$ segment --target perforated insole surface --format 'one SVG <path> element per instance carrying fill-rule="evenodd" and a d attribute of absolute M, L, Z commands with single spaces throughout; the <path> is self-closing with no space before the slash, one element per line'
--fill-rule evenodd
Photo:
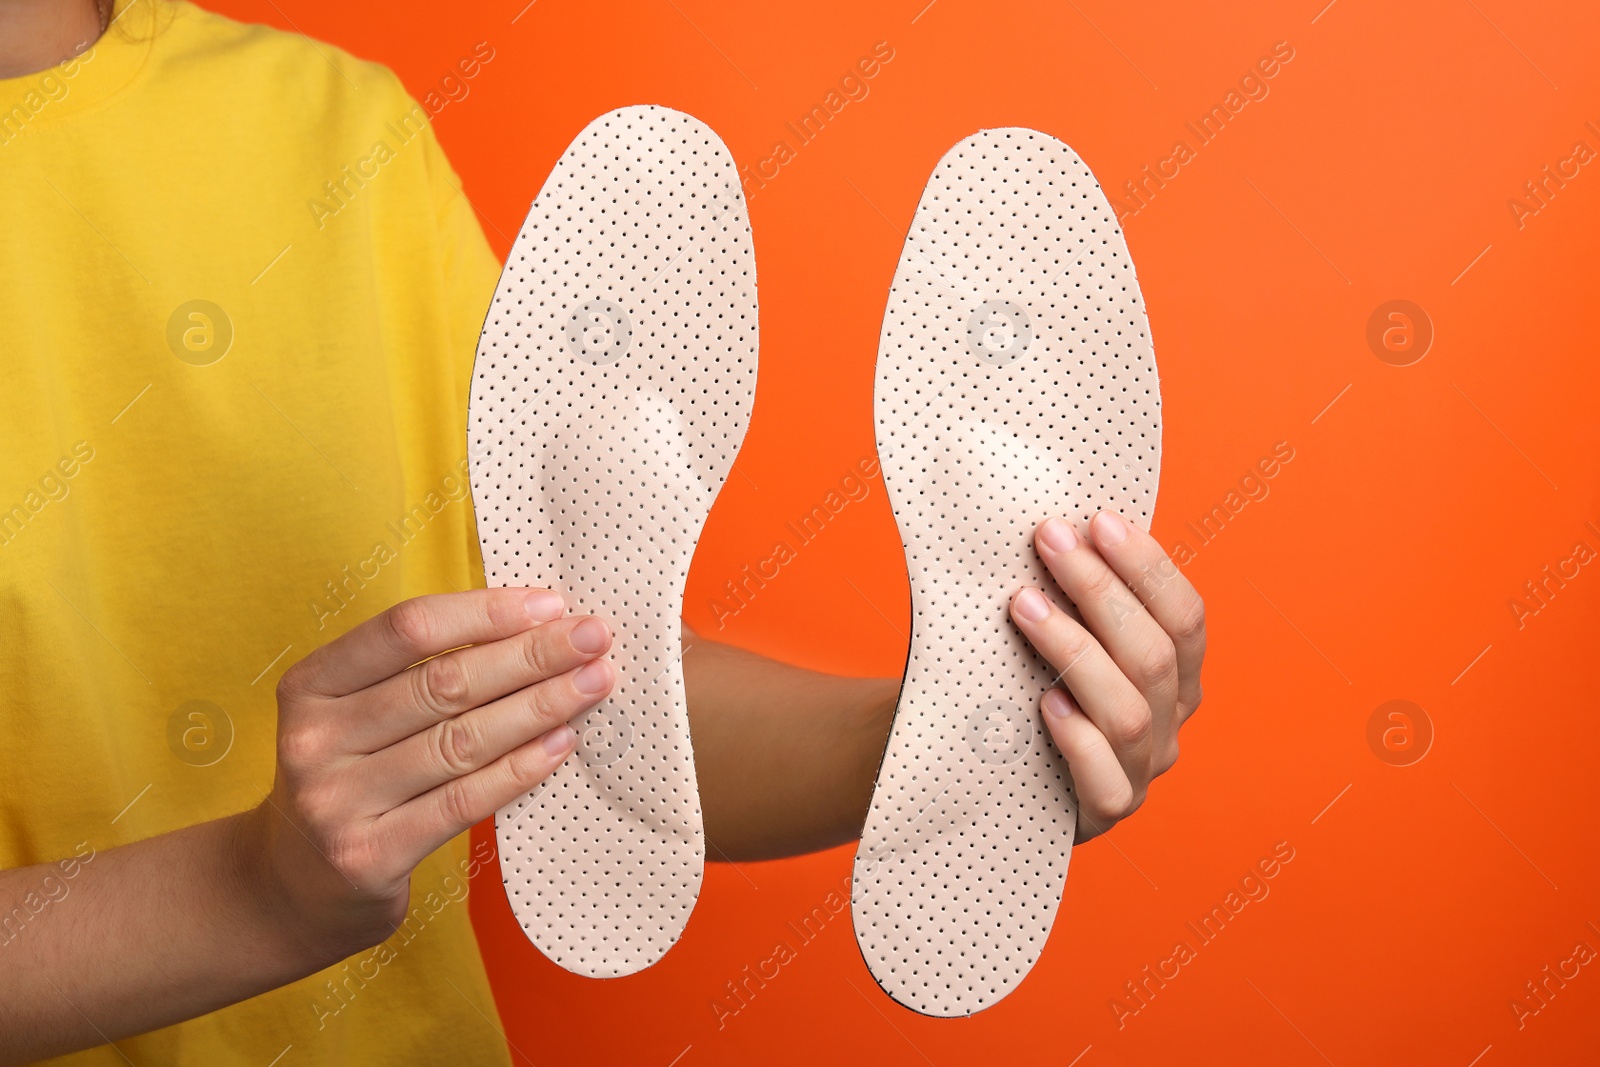
<path fill-rule="evenodd" d="M 628 974 L 653 964 L 678 940 L 694 904 L 703 874 L 704 844 L 684 696 L 679 629 L 683 588 L 697 537 L 736 456 L 749 420 L 757 371 L 757 300 L 749 222 L 734 163 L 717 135 L 688 115 L 655 106 L 609 112 L 586 128 L 564 154 L 537 197 L 510 254 L 484 328 L 475 366 L 469 429 L 473 491 L 488 583 L 553 588 L 567 595 L 574 611 L 597 614 L 612 624 L 617 686 L 607 702 L 578 720 L 579 748 L 546 783 L 496 816 L 502 873 L 513 911 L 534 945 L 562 967 L 597 978 Z"/>
<path fill-rule="evenodd" d="M 1066 605 L 1032 547 L 1033 530 L 1053 514 L 1084 524 L 1099 509 L 1113 509 L 1147 529 L 1154 505 L 1159 467 L 1159 388 L 1146 317 L 1133 267 L 1112 210 L 1091 172 L 1068 146 L 1034 130 L 997 128 L 968 137 L 941 159 L 922 196 L 891 289 L 880 339 L 875 394 L 878 451 L 890 500 L 907 554 L 913 614 L 907 674 L 854 867 L 853 916 L 858 943 L 875 980 L 897 1001 L 925 1015 L 960 1016 L 988 1007 L 1011 991 L 1039 958 L 1061 899 L 1075 830 L 1076 806 L 1071 779 L 1037 709 L 1058 672 L 1038 656 L 1007 616 L 1009 599 L 1022 585 L 1036 586 Z"/>

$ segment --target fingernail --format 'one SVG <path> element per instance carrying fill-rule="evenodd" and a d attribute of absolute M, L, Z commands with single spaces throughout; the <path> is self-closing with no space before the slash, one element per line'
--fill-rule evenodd
<path fill-rule="evenodd" d="M 1113 546 L 1121 543 L 1126 539 L 1128 530 L 1125 520 L 1120 516 L 1110 512 L 1101 511 L 1095 516 L 1092 523 L 1097 540 L 1104 545 Z"/>
<path fill-rule="evenodd" d="M 546 753 L 553 757 L 563 756 L 574 749 L 577 736 L 575 730 L 569 725 L 564 723 L 550 731 L 543 737 L 542 744 Z"/>
<path fill-rule="evenodd" d="M 611 686 L 612 672 L 610 664 L 605 660 L 595 660 L 585 665 L 576 672 L 573 679 L 575 687 L 582 693 L 589 695 L 598 695 L 607 691 Z"/>
<path fill-rule="evenodd" d="M 560 617 L 565 611 L 564 599 L 557 593 L 547 590 L 538 590 L 529 594 L 525 601 L 525 609 L 530 620 L 536 623 L 552 621 Z"/>
<path fill-rule="evenodd" d="M 1035 623 L 1041 622 L 1049 615 L 1050 605 L 1042 593 L 1032 587 L 1021 591 L 1014 600 L 1014 612 L 1024 620 Z"/>
<path fill-rule="evenodd" d="M 609 637 L 609 630 L 606 624 L 598 618 L 590 617 L 579 623 L 572 631 L 569 638 L 574 649 L 583 654 L 590 655 L 598 654 L 606 647 Z"/>
<path fill-rule="evenodd" d="M 1042 702 L 1045 713 L 1058 720 L 1067 718 L 1074 710 L 1072 703 L 1063 691 L 1059 689 L 1052 689 L 1045 694 Z"/>
<path fill-rule="evenodd" d="M 1078 536 L 1070 523 L 1058 517 L 1052 517 L 1043 524 L 1039 531 L 1039 537 L 1046 547 L 1056 552 L 1069 552 L 1077 546 Z"/>

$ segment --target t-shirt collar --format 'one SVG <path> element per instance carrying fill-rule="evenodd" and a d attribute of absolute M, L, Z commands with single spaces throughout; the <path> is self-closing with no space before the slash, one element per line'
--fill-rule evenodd
<path fill-rule="evenodd" d="M 161 8 L 171 7 L 167 0 L 115 0 L 110 26 L 100 38 L 57 66 L 14 78 L 0 79 L 0 148 L 32 128 L 42 127 L 100 104 L 118 95 L 132 83 L 146 64 L 163 18 Z"/>

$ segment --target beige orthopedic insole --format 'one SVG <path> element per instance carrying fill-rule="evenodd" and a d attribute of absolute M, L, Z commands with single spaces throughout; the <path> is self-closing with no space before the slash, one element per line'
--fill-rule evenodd
<path fill-rule="evenodd" d="M 633 973 L 657 961 L 680 937 L 700 889 L 705 849 L 684 696 L 679 629 L 683 588 L 698 535 L 737 454 L 751 413 L 757 372 L 757 311 L 755 265 L 747 211 L 733 160 L 715 134 L 693 117 L 652 105 L 616 110 L 592 122 L 565 152 L 533 204 L 509 256 L 479 343 L 470 407 L 469 448 L 479 535 L 489 585 L 547 587 L 566 594 L 573 611 L 597 614 L 612 624 L 618 684 L 608 701 L 575 721 L 579 748 L 544 784 L 496 815 L 502 873 L 513 912 L 532 942 L 555 963 L 583 975 L 609 977 Z"/>
<path fill-rule="evenodd" d="M 893 281 L 880 338 L 875 394 L 877 441 L 883 475 L 907 557 L 914 615 L 906 677 L 854 867 L 852 911 L 858 943 L 875 980 L 899 1003 L 930 1016 L 965 1016 L 995 1003 L 1019 984 L 1043 949 L 1062 897 L 1075 830 L 1076 802 L 1067 768 L 1045 729 L 1038 703 L 1057 678 L 1008 618 L 1009 598 L 1024 585 L 1036 586 L 1067 607 L 1031 545 L 1035 527 L 1053 514 L 1083 525 L 1097 510 L 1112 509 L 1148 529 L 1156 496 L 1160 454 L 1159 387 L 1144 306 L 1125 242 L 1100 184 L 1071 148 L 1041 132 L 1014 128 L 982 131 L 961 142 L 939 162 L 921 198 Z"/>

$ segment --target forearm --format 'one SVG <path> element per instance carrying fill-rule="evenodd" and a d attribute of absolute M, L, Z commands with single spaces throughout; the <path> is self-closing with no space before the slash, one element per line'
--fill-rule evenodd
<path fill-rule="evenodd" d="M 599 618 L 567 614 L 563 598 L 552 591 L 508 588 L 415 598 L 369 619 L 290 667 L 277 686 L 277 761 L 272 794 L 252 811 L 73 860 L 0 872 L 0 1064 L 17 1063 L 119 1039 L 215 1010 L 310 974 L 389 937 L 407 914 L 411 873 L 423 859 L 503 806 L 528 794 L 571 754 L 578 738 L 568 723 L 603 700 L 614 684 L 609 630 Z"/>
<path fill-rule="evenodd" d="M 347 918 L 334 909 L 330 923 L 343 934 L 314 930 L 295 914 L 266 857 L 269 841 L 301 841 L 278 812 L 263 808 L 78 858 L 70 876 L 56 863 L 0 872 L 0 1064 L 21 1063 L 111 1041 L 209 1012 L 312 973 L 375 941 L 383 933 L 357 911 Z M 713 859 L 746 860 L 773 858 L 831 847 L 859 835 L 899 691 L 897 680 L 843 678 L 797 668 L 686 634 L 685 671 L 705 823 Z"/>
<path fill-rule="evenodd" d="M 57 862 L 0 872 L 0 1064 L 18 1063 L 96 1045 L 200 1015 L 303 976 L 336 960 L 342 946 L 319 944 L 272 903 L 270 881 L 239 842 L 246 821 L 263 817 L 255 812 L 203 824 L 78 858 L 69 875 Z"/>
<path fill-rule="evenodd" d="M 695 761 L 710 860 L 765 860 L 822 849 L 856 839 L 865 818 L 899 690 L 899 680 L 847 678 L 801 669 L 685 632 L 684 666 Z"/>

